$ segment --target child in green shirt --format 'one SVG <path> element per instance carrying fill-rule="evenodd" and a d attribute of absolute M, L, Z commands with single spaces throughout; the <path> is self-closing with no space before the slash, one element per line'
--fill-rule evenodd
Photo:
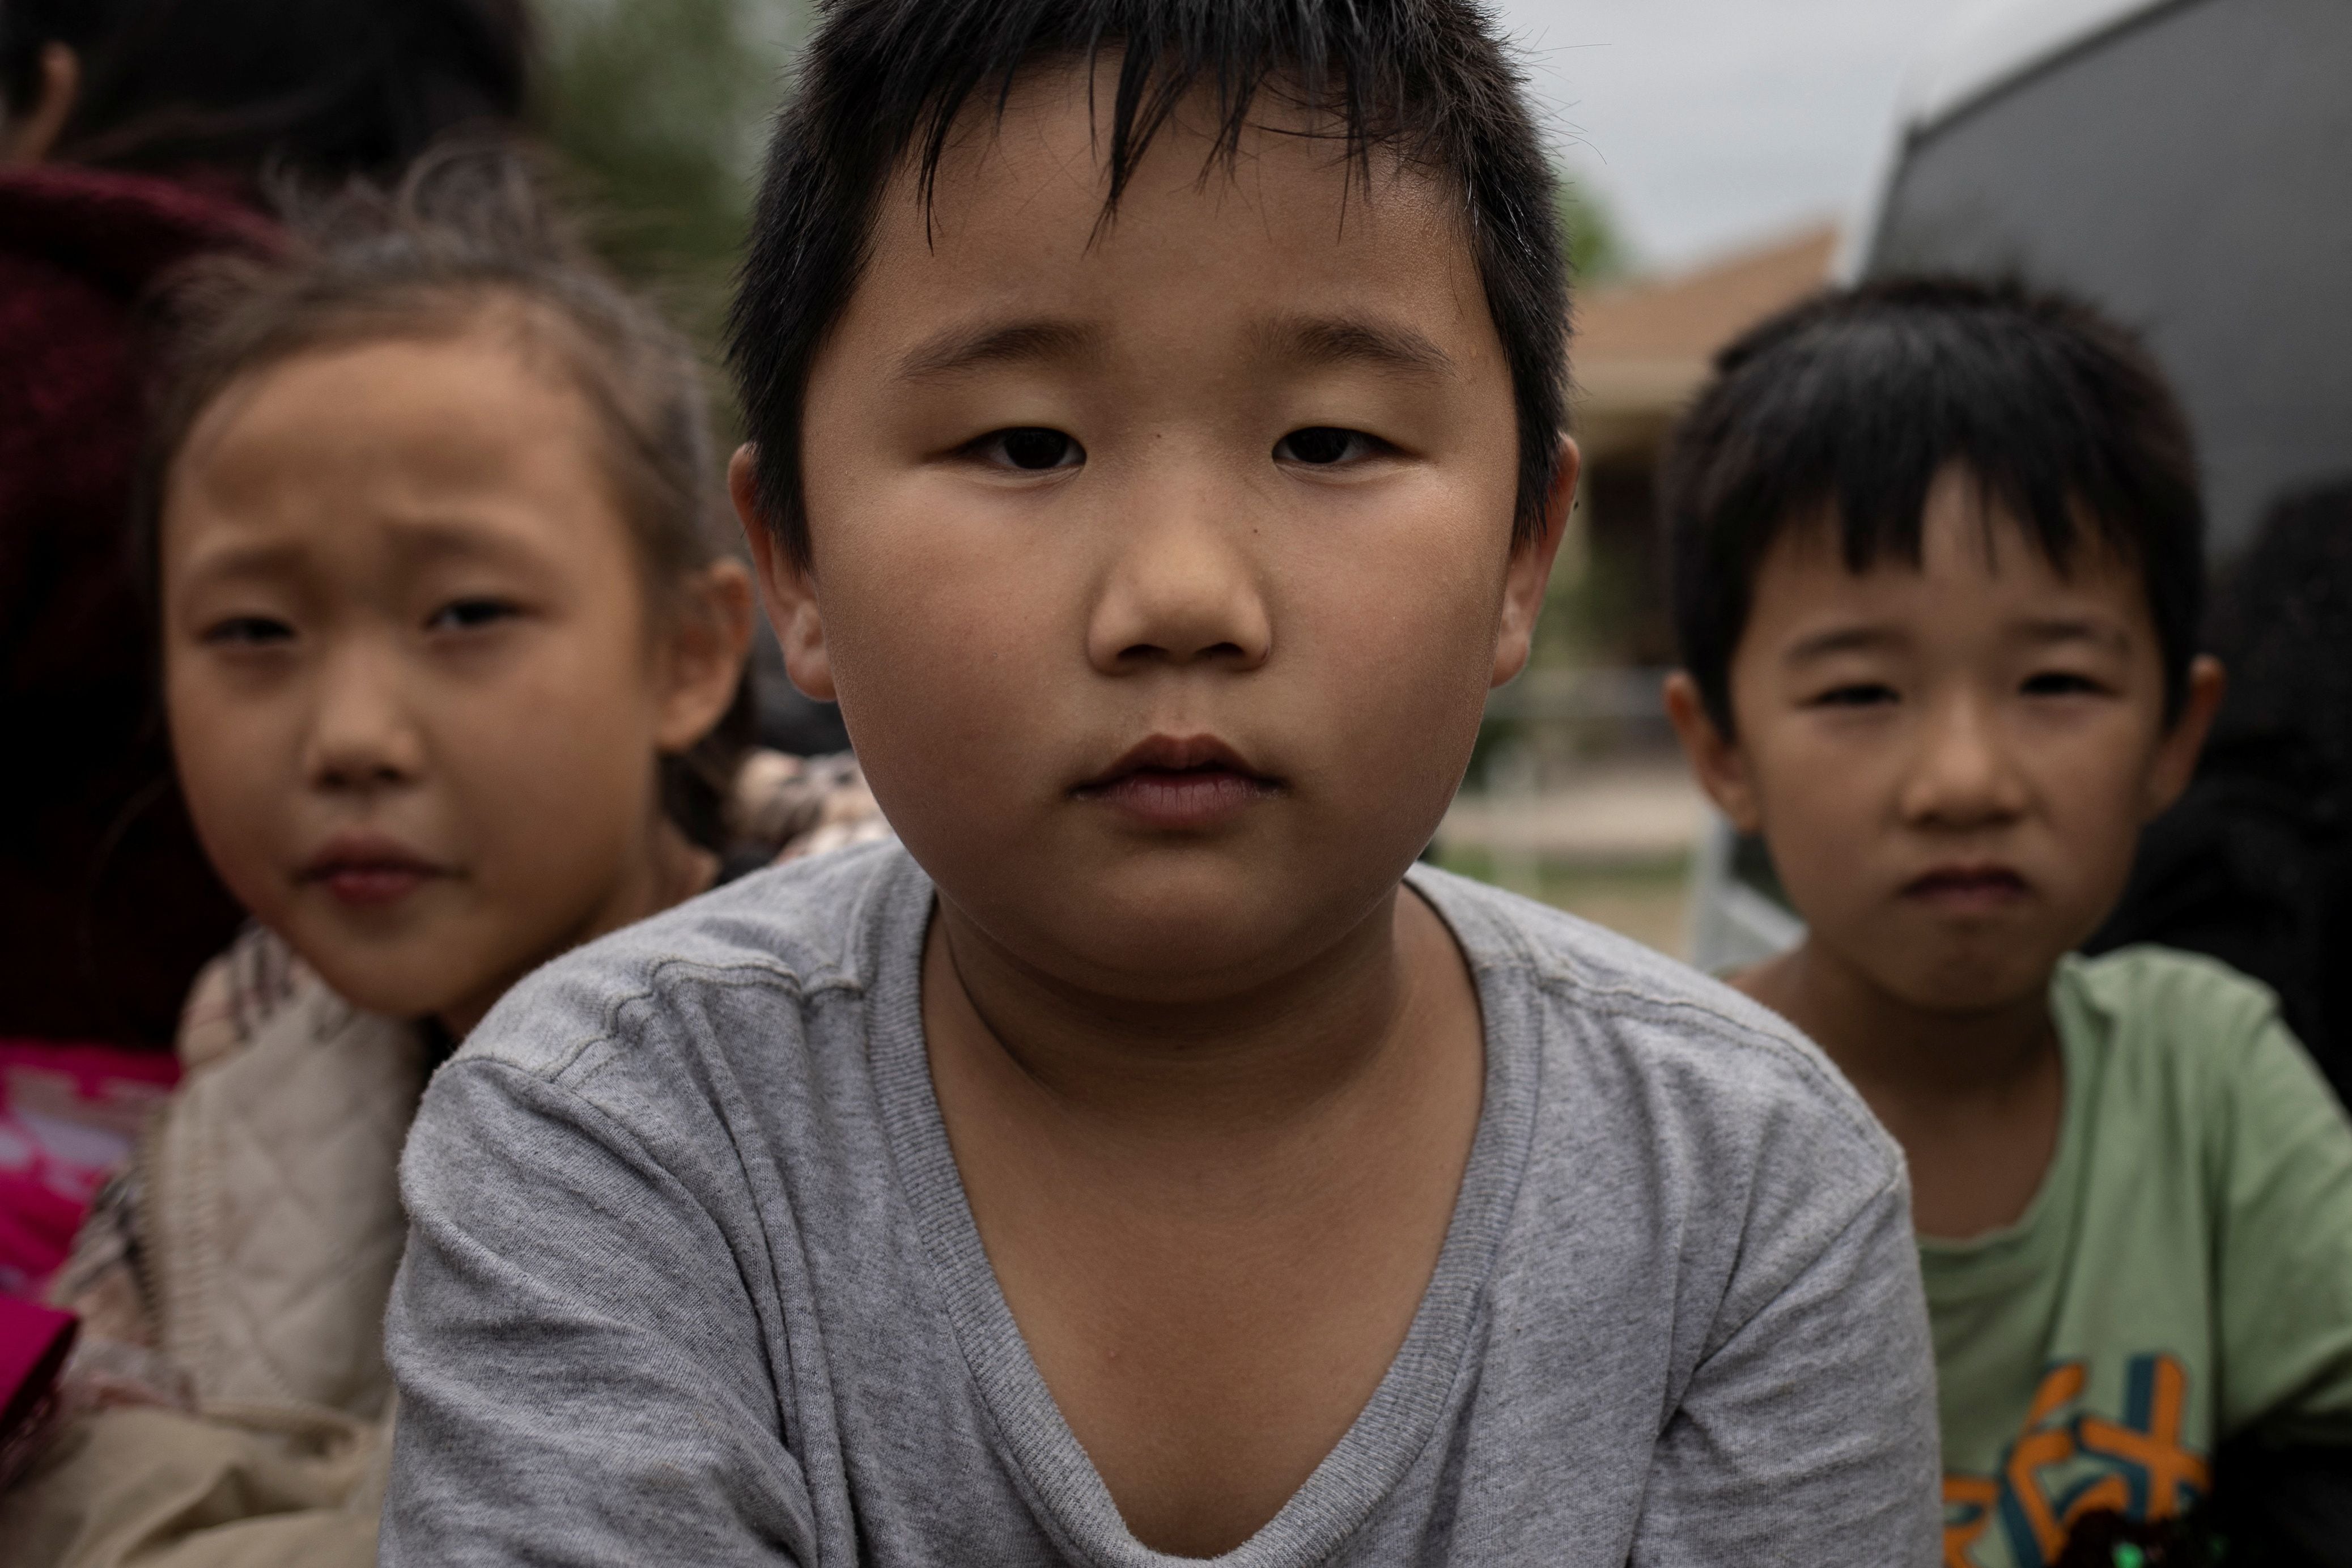
<path fill-rule="evenodd" d="M 2160 1538 L 2210 1493 L 2216 1445 L 2246 1433 L 2267 1444 L 2352 1445 L 2352 1126 L 2259 986 L 2214 961 L 2147 946 L 2089 961 L 2072 956 L 2120 897 L 2140 829 L 2183 789 L 2224 685 L 2220 666 L 2194 651 L 2201 581 L 2201 505 L 2186 424 L 2154 365 L 2130 339 L 2082 306 L 2010 287 L 1914 280 L 1875 284 L 1802 304 L 1736 342 L 1678 434 L 1664 476 L 1683 667 L 1667 703 L 1702 785 L 1739 830 L 1760 835 L 1808 933 L 1797 947 L 1733 982 L 1805 1029 L 1840 1066 L 1906 1150 L 1939 1371 L 1948 1568 L 2035 1568 L 2064 1558 L 2070 1539 Z"/>

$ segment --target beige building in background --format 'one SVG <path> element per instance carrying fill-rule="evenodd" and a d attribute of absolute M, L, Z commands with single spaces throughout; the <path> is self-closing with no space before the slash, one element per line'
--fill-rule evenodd
<path fill-rule="evenodd" d="M 1838 234 L 1827 225 L 1734 254 L 1688 272 L 1591 289 L 1579 299 L 1570 356 L 1575 384 L 1571 420 L 1586 465 L 1580 499 L 1581 556 L 1587 570 L 1598 574 L 1597 608 L 1604 613 L 1613 662 L 1651 666 L 1672 662 L 1660 554 L 1655 535 L 1655 469 L 1661 448 L 1674 421 L 1708 375 L 1713 355 L 1749 327 L 1828 283 Z"/>

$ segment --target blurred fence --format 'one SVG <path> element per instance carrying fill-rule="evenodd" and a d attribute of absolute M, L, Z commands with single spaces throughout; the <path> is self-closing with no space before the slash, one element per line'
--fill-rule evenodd
<path fill-rule="evenodd" d="M 1685 768 L 1662 707 L 1663 668 L 1535 669 L 1491 695 L 1472 773 L 1437 836 L 1436 853 L 1449 865 L 1580 913 L 1670 950 L 1682 948 L 1686 873 L 1707 821 L 1706 810 Z"/>

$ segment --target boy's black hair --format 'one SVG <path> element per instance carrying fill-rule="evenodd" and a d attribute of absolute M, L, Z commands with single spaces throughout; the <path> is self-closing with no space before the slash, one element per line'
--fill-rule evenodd
<path fill-rule="evenodd" d="M 759 462 L 760 505 L 791 559 L 809 562 L 800 441 L 807 380 L 817 352 L 855 291 L 884 188 L 908 160 L 926 197 L 958 113 L 976 93 L 992 96 L 1001 112 L 1017 71 L 1042 58 L 1123 51 L 1106 152 L 1108 217 L 1151 141 L 1187 95 L 1205 90 L 1217 107 L 1216 161 L 1234 157 L 1255 101 L 1277 96 L 1327 111 L 1347 158 L 1368 175 L 1375 150 L 1435 173 L 1458 191 L 1463 221 L 1513 379 L 1519 435 L 1517 537 L 1539 530 L 1565 417 L 1567 280 L 1549 168 L 1493 19 L 1475 0 L 830 0 L 800 63 L 798 92 L 779 119 L 730 329 L 730 355 Z"/>
<path fill-rule="evenodd" d="M 1846 567 L 1860 573 L 1888 553 L 1915 565 L 1921 559 L 1923 511 L 1932 482 L 1950 464 L 1963 466 L 2060 572 L 2067 570 L 2087 532 L 2139 571 L 2165 670 L 2167 722 L 2179 714 L 2196 647 L 2203 591 L 2203 508 L 2189 428 L 2157 365 L 2133 336 L 2081 301 L 2010 283 L 1915 277 L 1823 293 L 1758 325 L 1717 356 L 1714 379 L 1677 426 L 1662 465 L 1661 496 L 1670 556 L 1672 608 L 1682 660 L 1720 731 L 1733 735 L 1729 669 L 1750 612 L 1754 580 L 1772 545 L 1790 528 L 1833 518 Z"/>
<path fill-rule="evenodd" d="M 436 140 L 455 130 L 511 127 L 523 111 L 534 40 L 525 0 L 0 0 L 0 89 L 14 118 L 39 89 L 41 49 L 50 42 L 66 44 L 81 57 L 81 85 L 53 155 L 68 162 L 167 174 L 204 166 L 251 182 L 271 168 L 331 184 L 354 174 L 389 181 Z"/>

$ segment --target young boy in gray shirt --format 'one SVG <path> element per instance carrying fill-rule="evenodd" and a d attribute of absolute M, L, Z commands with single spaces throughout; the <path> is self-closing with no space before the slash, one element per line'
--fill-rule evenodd
<path fill-rule="evenodd" d="M 510 992 L 430 1088 L 404 1167 L 414 1233 L 387 1327 L 402 1414 L 382 1548 L 387 1563 L 1928 1563 L 1937 1552 L 1935 1396 L 1900 1155 L 1812 1046 L 1725 988 L 1566 917 L 1414 865 L 1466 766 L 1486 689 L 1521 668 L 1577 475 L 1563 431 L 1565 285 L 1543 153 L 1490 20 L 1467 0 L 840 0 L 825 11 L 777 135 L 734 328 L 749 430 L 731 485 L 794 683 L 841 705 L 872 788 L 902 840 L 760 874 L 573 954 Z"/>

